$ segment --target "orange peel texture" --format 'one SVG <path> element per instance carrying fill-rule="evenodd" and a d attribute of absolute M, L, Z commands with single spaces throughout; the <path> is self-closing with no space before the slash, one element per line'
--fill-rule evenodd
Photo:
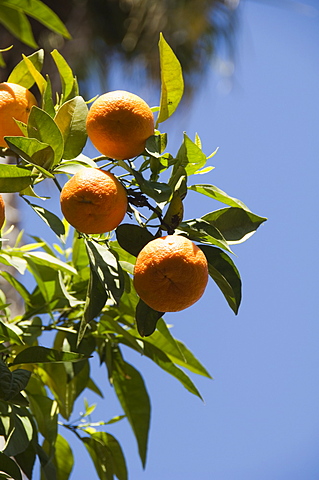
<path fill-rule="evenodd" d="M 24 87 L 13 83 L 4 82 L 0 84 L 0 147 L 9 147 L 4 139 L 5 136 L 24 136 L 14 119 L 27 123 L 29 114 L 32 106 L 37 105 L 37 101 L 31 92 Z"/>
<path fill-rule="evenodd" d="M 204 254 L 200 248 L 187 238 L 176 235 L 168 235 L 168 236 L 157 238 L 149 242 L 138 254 L 134 270 L 134 286 L 138 295 L 150 307 L 160 312 L 174 312 L 182 310 L 194 304 L 204 293 L 208 280 L 208 266 L 206 258 Z"/>
<path fill-rule="evenodd" d="M 127 197 L 125 188 L 113 174 L 109 172 L 94 168 L 84 168 L 79 171 L 69 180 L 66 183 L 62 189 L 60 197 L 61 210 L 67 221 L 76 229 L 81 232 L 88 234 L 99 234 L 111 231 L 116 228 L 123 219 L 127 209 Z"/>
<path fill-rule="evenodd" d="M 92 105 L 88 113 L 86 126 L 88 135 L 97 150 L 107 157 L 113 158 L 119 160 L 128 159 L 136 156 L 144 152 L 146 140 L 154 133 L 154 119 L 152 111 L 145 101 L 138 96 L 129 92 L 119 90 L 106 93 L 100 96 Z"/>

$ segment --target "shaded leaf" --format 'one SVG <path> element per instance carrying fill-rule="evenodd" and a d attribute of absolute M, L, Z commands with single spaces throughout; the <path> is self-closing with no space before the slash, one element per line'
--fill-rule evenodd
<path fill-rule="evenodd" d="M 149 397 L 142 377 L 138 371 L 131 365 L 124 361 L 119 353 L 112 357 L 113 365 L 111 376 L 117 396 L 134 432 L 137 441 L 140 456 L 143 466 L 145 466 L 147 449 L 149 427 L 150 425 L 150 413 L 151 409 Z"/>
<path fill-rule="evenodd" d="M 137 305 L 136 310 L 136 320 L 137 328 L 139 333 L 142 337 L 151 335 L 155 331 L 157 322 L 164 314 L 163 312 L 159 312 L 154 310 L 150 307 L 141 299 L 140 299 Z"/>
<path fill-rule="evenodd" d="M 10 457 L 5 454 L 1 452 L 0 453 L 0 459 L 1 471 L 2 471 L 6 473 L 14 480 L 22 480 L 22 478 L 20 470 L 18 466 Z M 1 9 L 0 12 L 1 14 Z"/>
<path fill-rule="evenodd" d="M 118 303 L 124 290 L 124 279 L 122 270 L 116 258 L 107 246 L 98 243 L 88 239 L 85 240 L 91 268 L 95 272 L 106 292 L 109 299 L 113 302 Z"/>
<path fill-rule="evenodd" d="M 215 226 L 223 235 L 229 244 L 234 244 L 241 243 L 250 238 L 261 224 L 267 220 L 266 218 L 257 216 L 249 211 L 243 210 L 242 208 L 232 207 L 221 209 L 207 214 L 202 217 L 202 219 Z"/>
<path fill-rule="evenodd" d="M 0 321 L 0 342 L 9 342 L 14 344 L 23 345 L 23 341 L 21 337 L 23 333 L 23 331 L 18 327 L 12 324 L 6 323 L 4 323 L 1 319 Z M 8 272 L 6 272 L 1 272 L 1 274 L 4 274 Z"/>
<path fill-rule="evenodd" d="M 178 228 L 180 230 L 187 233 L 190 239 L 196 241 L 203 243 L 207 243 L 215 245 L 224 249 L 231 253 L 232 252 L 226 240 L 218 229 L 213 225 L 200 218 L 185 221 L 180 224 Z"/>
<path fill-rule="evenodd" d="M 13 365 L 29 363 L 55 363 L 76 362 L 80 361 L 85 360 L 86 356 L 79 353 L 71 352 L 65 352 L 40 346 L 32 346 L 23 350 L 17 355 L 13 361 Z"/>
<path fill-rule="evenodd" d="M 241 279 L 238 271 L 230 257 L 224 252 L 218 248 L 205 245 L 200 245 L 200 247 L 204 253 L 208 262 L 209 275 L 212 277 L 224 295 L 230 307 L 237 315 L 241 300 Z"/>
<path fill-rule="evenodd" d="M 122 248 L 133 256 L 137 256 L 144 246 L 148 243 L 155 238 L 147 229 L 133 224 L 122 224 L 117 227 L 116 232 L 116 237 L 119 244 Z"/>
<path fill-rule="evenodd" d="M 65 229 L 64 225 L 58 216 L 57 216 L 43 207 L 28 202 L 29 204 L 35 212 L 53 231 L 62 241 L 65 234 Z"/>

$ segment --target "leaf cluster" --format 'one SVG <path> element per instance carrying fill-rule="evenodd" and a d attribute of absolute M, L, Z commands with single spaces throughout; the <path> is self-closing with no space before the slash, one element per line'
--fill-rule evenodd
<path fill-rule="evenodd" d="M 0 192 L 17 192 L 30 208 L 30 215 L 37 214 L 58 239 L 53 246 L 41 237 L 33 235 L 31 243 L 23 243 L 22 232 L 12 248 L 3 241 L 0 250 L 0 263 L 12 267 L 20 277 L 3 270 L 0 274 L 17 292 L 23 303 L 23 312 L 13 318 L 4 293 L 0 291 L 0 434 L 5 438 L 5 446 L 0 455 L 2 471 L 16 480 L 21 478 L 20 468 L 31 480 L 35 459 L 39 458 L 42 480 L 69 479 L 74 460 L 71 447 L 60 432 L 62 427 L 71 431 L 86 449 L 101 480 L 126 480 L 128 475 L 124 455 L 119 443 L 105 427 L 126 417 L 135 436 L 139 455 L 144 466 L 146 461 L 151 409 L 151 402 L 141 373 L 123 357 L 127 347 L 151 359 L 156 365 L 176 378 L 188 391 L 202 398 L 187 371 L 210 378 L 210 374 L 189 349 L 173 336 L 163 318 L 163 313 L 154 311 L 138 298 L 132 281 L 135 259 L 141 249 L 155 237 L 175 233 L 186 236 L 199 245 L 207 258 L 210 275 L 233 311 L 237 314 L 241 299 L 241 281 L 239 273 L 231 257 L 231 246 L 249 238 L 266 219 L 254 214 L 239 200 L 230 196 L 215 186 L 189 181 L 212 170 L 210 161 L 218 150 L 207 156 L 203 153 L 199 136 L 192 140 L 186 134 L 176 155 L 167 152 L 167 135 L 158 129 L 175 111 L 183 95 L 183 80 L 180 64 L 162 35 L 159 44 L 162 85 L 155 132 L 148 140 L 143 155 L 123 162 L 104 157 L 88 158 L 82 152 L 87 140 L 86 129 L 87 103 L 80 95 L 76 78 L 64 58 L 55 50 L 51 54 L 61 77 L 61 91 L 54 100 L 49 77 L 42 75 L 43 54 L 41 50 L 21 60 L 7 80 L 29 88 L 36 83 L 40 98 L 39 106 L 33 106 L 27 124 L 18 122 L 22 136 L 6 137 L 9 148 L 2 151 L 2 155 L 16 157 L 16 165 L 0 164 Z M 45 198 L 37 194 L 38 184 L 51 181 L 61 190 L 60 180 L 82 168 L 107 168 L 115 173 L 127 191 L 129 204 L 128 215 L 131 221 L 120 225 L 113 234 L 87 235 L 72 230 L 59 214 L 52 212 L 43 206 Z M 122 411 L 116 418 L 94 422 L 90 420 L 95 407 L 84 401 L 85 411 L 75 420 L 72 415 L 76 399 L 88 388 L 102 398 L 103 392 L 91 377 L 90 360 L 94 355 L 98 356 L 106 376 L 120 403 Z M 191 190 L 223 204 L 222 208 L 210 212 L 200 218 L 184 219 L 184 200 Z M 44 345 L 43 332 L 51 332 L 53 339 L 51 346 Z M 34 288 L 21 279 L 27 272 L 34 280 Z"/>

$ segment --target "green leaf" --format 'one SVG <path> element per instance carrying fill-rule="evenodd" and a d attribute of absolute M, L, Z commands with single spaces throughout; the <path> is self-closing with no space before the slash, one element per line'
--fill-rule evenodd
<path fill-rule="evenodd" d="M 62 103 L 63 103 L 72 98 L 78 95 L 78 91 L 76 79 L 74 77 L 72 70 L 64 58 L 57 50 L 52 50 L 51 54 L 55 62 L 59 72 L 62 86 Z"/>
<path fill-rule="evenodd" d="M 72 451 L 70 446 L 66 439 L 59 434 L 58 433 L 57 439 L 55 445 L 55 462 L 57 473 L 57 480 L 68 480 L 72 471 L 74 463 L 74 459 Z"/>
<path fill-rule="evenodd" d="M 202 217 L 202 219 L 215 226 L 223 235 L 229 244 L 237 244 L 243 242 L 252 236 L 260 225 L 268 219 L 258 216 L 248 211 L 235 207 L 229 207 L 222 209 L 207 214 Z"/>
<path fill-rule="evenodd" d="M 63 23 L 55 13 L 46 5 L 42 1 L 38 0 L 32 0 L 32 3 L 28 0 L 1 0 L 4 5 L 9 5 L 12 9 L 14 8 L 18 11 L 22 11 L 26 14 L 34 18 L 45 26 L 49 29 L 55 32 L 60 34 L 66 38 L 71 39 L 70 35 L 67 29 Z"/>
<path fill-rule="evenodd" d="M 142 337 L 151 335 L 155 331 L 157 322 L 164 314 L 163 312 L 159 312 L 154 310 L 146 304 L 140 299 L 137 305 L 136 310 L 136 320 L 137 328 L 139 333 Z"/>
<path fill-rule="evenodd" d="M 200 247 L 204 253 L 208 262 L 209 275 L 212 277 L 224 295 L 230 307 L 237 315 L 241 300 L 241 281 L 239 273 L 233 262 L 227 254 L 218 248 L 205 245 L 200 245 Z"/>
<path fill-rule="evenodd" d="M 171 187 L 167 183 L 154 182 L 146 180 L 143 177 L 139 172 L 133 171 L 136 180 L 142 192 L 148 196 L 153 199 L 158 203 L 167 202 L 169 199 L 172 193 Z"/>
<path fill-rule="evenodd" d="M 124 290 L 124 279 L 122 270 L 116 258 L 107 246 L 98 243 L 88 239 L 85 242 L 90 262 L 91 269 L 93 269 L 99 278 L 106 292 L 109 299 L 114 303 L 118 303 Z"/>
<path fill-rule="evenodd" d="M 249 211 L 248 207 L 244 203 L 237 199 L 229 196 L 229 195 L 221 190 L 217 187 L 212 185 L 206 184 L 199 184 L 197 185 L 193 185 L 188 187 L 189 189 L 197 192 L 202 194 L 233 207 L 238 207 L 243 209 Z"/>
<path fill-rule="evenodd" d="M 86 124 L 86 119 L 88 111 L 87 105 L 82 97 L 77 96 L 62 104 L 55 117 L 55 121 L 63 135 L 64 143 L 64 147 L 63 158 L 67 160 L 73 159 L 81 153 L 87 141 Z"/>
<path fill-rule="evenodd" d="M 55 118 L 55 110 L 53 101 L 52 96 L 52 88 L 50 79 L 48 75 L 46 75 L 46 83 L 42 96 L 42 109 L 49 114 L 51 118 Z"/>
<path fill-rule="evenodd" d="M 24 60 L 21 60 L 14 68 L 10 74 L 8 78 L 7 82 L 18 84 L 25 87 L 26 89 L 30 89 L 34 85 L 35 81 L 33 77 L 30 73 L 28 69 Z M 44 50 L 40 49 L 27 57 L 33 64 L 35 68 L 39 71 L 41 71 L 43 65 L 44 55 Z"/>
<path fill-rule="evenodd" d="M 33 64 L 31 60 L 23 54 L 22 55 L 23 59 L 30 73 L 34 79 L 38 87 L 41 94 L 42 95 L 43 95 L 47 87 L 47 83 L 45 79 Z"/>
<path fill-rule="evenodd" d="M 150 400 L 143 380 L 140 374 L 134 367 L 123 360 L 118 352 L 113 358 L 113 367 L 111 375 L 116 394 L 129 421 L 135 435 L 137 441 L 140 456 L 143 466 L 145 466 L 147 449 L 149 426 L 150 426 Z"/>
<path fill-rule="evenodd" d="M 28 162 L 38 167 L 41 172 L 48 176 L 53 177 L 47 170 L 48 167 L 49 169 L 52 165 L 54 160 L 54 152 L 52 148 L 48 143 L 44 143 L 34 138 L 29 138 L 21 136 L 17 136 L 13 137 L 5 137 L 8 144 L 13 151 L 22 158 Z M 20 190 L 22 190 L 28 186 L 31 182 L 27 184 Z"/>
<path fill-rule="evenodd" d="M 160 109 L 156 124 L 162 123 L 172 115 L 176 109 L 182 97 L 184 89 L 184 85 L 181 66 L 179 62 L 171 48 L 167 43 L 161 32 L 159 43 L 161 78 L 161 90 Z"/>
<path fill-rule="evenodd" d="M 28 120 L 28 136 L 31 138 L 35 138 L 41 142 L 50 145 L 50 146 L 54 152 L 54 156 L 53 165 L 56 165 L 61 159 L 63 154 L 64 148 L 64 143 L 62 134 L 59 128 L 55 122 L 48 113 L 41 109 L 33 105 Z M 48 169 L 52 165 L 41 165 Z"/>
<path fill-rule="evenodd" d="M 17 355 L 13 361 L 13 365 L 23 364 L 27 364 L 32 363 L 32 364 L 45 363 L 55 363 L 76 362 L 85 360 L 86 356 L 78 353 L 72 352 L 65 352 L 40 346 L 32 346 L 23 350 Z"/>
<path fill-rule="evenodd" d="M 90 276 L 87 293 L 83 316 L 81 322 L 78 334 L 77 345 L 79 345 L 83 338 L 88 324 L 100 314 L 108 298 L 108 294 L 101 281 L 100 278 L 94 269 L 90 269 Z"/>
<path fill-rule="evenodd" d="M 11 32 L 14 36 L 27 45 L 32 48 L 37 48 L 37 44 L 35 40 L 33 35 L 31 26 L 28 20 L 23 11 L 14 9 L 11 0 L 6 2 L 2 0 L 0 6 L 0 23 Z"/>
<path fill-rule="evenodd" d="M 18 327 L 12 324 L 5 323 L 4 324 L 2 320 L 0 320 L 0 342 L 9 342 L 14 344 L 23 345 L 23 342 L 19 335 L 22 335 L 22 330 Z M 2 274 L 6 272 L 1 272 L 1 274 Z"/>
<path fill-rule="evenodd" d="M 132 255 L 136 257 L 145 245 L 155 238 L 147 229 L 133 224 L 122 224 L 117 227 L 116 232 L 116 237 L 119 244 L 123 249 Z"/>
<path fill-rule="evenodd" d="M 97 432 L 88 437 L 81 438 L 86 447 L 92 459 L 99 477 L 102 480 L 114 479 L 113 474 L 120 480 L 127 480 L 127 469 L 124 456 L 119 442 L 111 435 L 105 432 Z"/>
<path fill-rule="evenodd" d="M 52 462 L 52 458 L 48 456 L 44 450 L 40 445 L 36 444 L 36 452 L 40 462 L 41 468 L 41 480 L 57 480 L 56 474 L 56 470 L 54 465 Z"/>
<path fill-rule="evenodd" d="M 190 239 L 196 241 L 203 243 L 207 243 L 215 245 L 226 250 L 231 253 L 232 252 L 226 240 L 218 229 L 211 224 L 207 222 L 200 218 L 201 219 L 196 219 L 188 220 L 183 222 L 179 225 L 178 229 L 188 234 Z"/>
<path fill-rule="evenodd" d="M 14 428 L 13 432 L 8 441 L 4 450 L 4 453 L 9 456 L 15 456 L 25 451 L 28 447 L 33 436 L 34 430 L 33 432 L 34 427 L 32 418 L 30 414 L 26 408 L 22 407 L 18 407 L 12 406 L 12 416 L 14 423 Z"/>
<path fill-rule="evenodd" d="M 26 370 L 18 369 L 11 372 L 4 362 L 0 360 L 0 399 L 5 401 L 9 401 L 22 390 L 26 387 L 31 374 L 31 372 Z"/>
<path fill-rule="evenodd" d="M 0 453 L 0 459 L 1 471 L 7 473 L 11 479 L 16 480 L 22 480 L 22 478 L 20 470 L 18 466 L 10 457 L 5 454 L 1 452 Z M 0 11 L 0 16 L 1 14 L 1 9 Z"/>
<path fill-rule="evenodd" d="M 178 152 L 176 160 L 178 160 L 174 166 L 175 171 L 177 167 L 180 166 L 184 167 L 187 175 L 191 175 L 197 172 L 199 169 L 204 167 L 206 163 L 206 156 L 198 146 L 184 133 L 184 138 L 183 143 L 180 148 Z"/>
<path fill-rule="evenodd" d="M 60 218 L 51 212 L 45 209 L 44 207 L 33 204 L 29 202 L 28 201 L 29 204 L 35 212 L 53 231 L 58 237 L 61 241 L 63 241 L 65 233 L 65 229 L 64 225 L 60 219 Z"/>
<path fill-rule="evenodd" d="M 8 272 L 4 271 L 1 271 L 0 274 L 19 294 L 22 298 L 26 304 L 30 304 L 30 294 L 24 285 L 16 279 L 16 277 Z M 6 326 L 8 326 L 7 323 Z M 14 340 L 9 340 L 12 341 Z"/>
<path fill-rule="evenodd" d="M 4 193 L 13 192 L 19 192 L 27 187 L 33 183 L 35 176 L 30 170 L 26 168 L 13 165 L 6 165 L 2 164 L 0 167 L 0 192 Z"/>
<path fill-rule="evenodd" d="M 74 459 L 72 451 L 69 444 L 65 438 L 58 434 L 55 441 L 54 446 L 54 456 L 52 462 L 55 467 L 56 473 L 56 480 L 68 480 L 72 471 L 74 463 Z M 52 446 L 48 440 L 45 440 L 43 444 L 43 449 L 48 455 L 52 449 Z"/>
<path fill-rule="evenodd" d="M 40 251 L 35 252 L 28 252 L 23 256 L 28 263 L 30 259 L 36 264 L 49 267 L 54 270 L 58 271 L 60 270 L 66 273 L 76 275 L 77 271 L 70 265 L 47 253 Z"/>
<path fill-rule="evenodd" d="M 15 460 L 18 464 L 27 477 L 27 478 L 31 479 L 34 465 L 35 464 L 36 456 L 33 444 L 30 442 L 28 446 L 24 451 L 19 454 L 15 455 Z"/>
<path fill-rule="evenodd" d="M 53 400 L 46 396 L 42 395 L 35 394 L 35 395 L 29 393 L 28 397 L 30 404 L 30 408 L 34 416 L 37 423 L 38 429 L 41 434 L 50 444 L 54 444 L 56 440 L 57 436 L 57 429 L 58 413 L 57 402 Z"/>

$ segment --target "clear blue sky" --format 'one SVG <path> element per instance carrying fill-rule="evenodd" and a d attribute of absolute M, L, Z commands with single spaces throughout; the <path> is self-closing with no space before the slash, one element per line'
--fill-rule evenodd
<path fill-rule="evenodd" d="M 173 333 L 193 351 L 213 376 L 214 380 L 192 376 L 206 403 L 190 394 L 175 380 L 144 358 L 125 351 L 125 358 L 142 370 L 152 401 L 152 418 L 147 467 L 143 472 L 138 456 L 136 442 L 126 421 L 110 426 L 109 431 L 118 438 L 124 448 L 131 480 L 319 480 L 319 356 L 318 263 L 316 251 L 319 165 L 319 64 L 318 57 L 319 35 L 319 13 L 312 15 L 314 11 L 289 8 L 290 2 L 282 2 L 285 8 L 270 6 L 256 0 L 241 2 L 235 74 L 232 79 L 223 79 L 211 68 L 207 77 L 198 88 L 192 107 L 164 124 L 170 140 L 168 151 L 175 153 L 182 139 L 184 129 L 192 139 L 198 131 L 207 155 L 219 145 L 219 151 L 212 161 L 216 169 L 199 180 L 213 184 L 245 202 L 252 211 L 269 219 L 249 241 L 235 248 L 235 261 L 243 279 L 243 300 L 238 317 L 233 315 L 212 280 L 203 298 L 189 310 L 164 316 L 167 322 L 174 324 Z M 105 400 L 101 401 L 93 395 L 87 395 L 90 401 L 100 403 L 92 419 L 108 419 L 123 412 L 108 385 L 105 368 L 96 367 L 95 379 L 105 383 Z M 72 479 L 97 478 L 89 457 L 75 438 L 71 443 L 77 459 Z M 186 218 L 192 218 L 220 207 L 194 192 L 186 201 Z M 112 89 L 132 90 L 131 79 L 115 76 Z M 158 98 L 143 90 L 134 90 L 152 104 L 158 104 Z M 303 0 L 304 4 L 319 8 L 317 0 Z"/>

